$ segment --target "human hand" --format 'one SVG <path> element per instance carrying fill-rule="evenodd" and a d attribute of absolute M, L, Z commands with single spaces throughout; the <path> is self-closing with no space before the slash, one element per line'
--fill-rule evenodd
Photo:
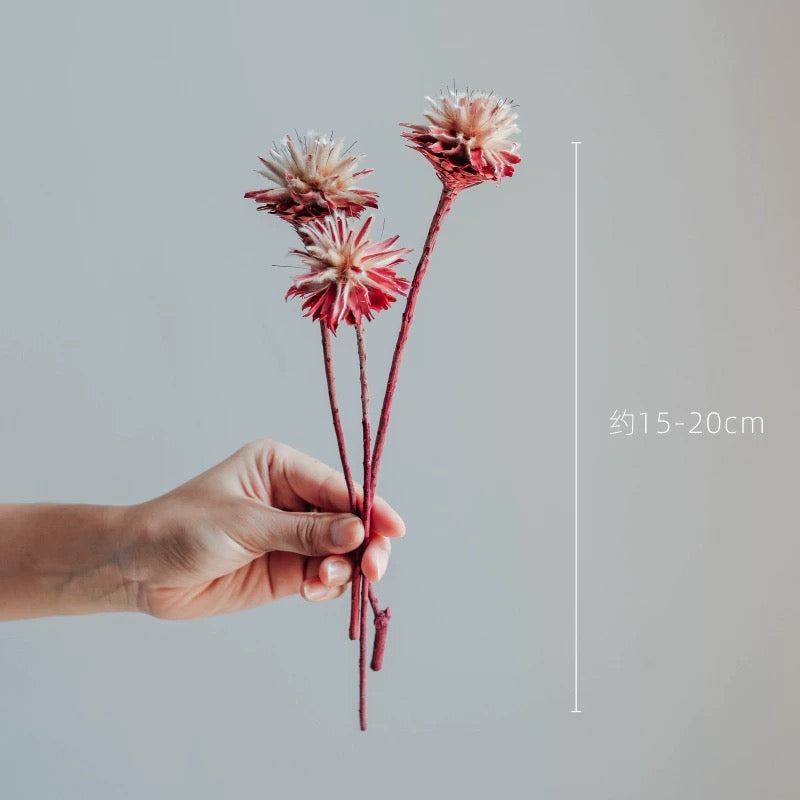
<path fill-rule="evenodd" d="M 344 477 L 321 462 L 286 445 L 269 440 L 261 440 L 245 446 L 218 465 L 163 496 L 128 509 L 126 527 L 135 532 L 122 560 L 128 581 L 137 586 L 137 605 L 141 610 L 163 619 L 184 619 L 224 613 L 256 606 L 297 592 L 312 602 L 340 597 L 351 578 L 356 548 L 363 542 L 364 531 L 360 520 L 349 512 L 349 499 Z M 387 566 L 390 553 L 390 539 L 404 535 L 404 522 L 386 502 L 376 497 L 372 515 L 372 533 L 360 566 L 370 581 L 380 580 Z M 361 487 L 356 487 L 357 497 L 361 500 Z"/>

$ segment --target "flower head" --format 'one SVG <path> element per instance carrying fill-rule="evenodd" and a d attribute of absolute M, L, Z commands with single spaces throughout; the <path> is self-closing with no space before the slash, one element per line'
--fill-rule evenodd
<path fill-rule="evenodd" d="M 431 107 L 425 115 L 430 124 L 402 124 L 411 130 L 401 134 L 411 142 L 410 146 L 417 150 L 431 162 L 444 185 L 452 190 L 459 190 L 489 180 L 499 181 L 514 174 L 514 165 L 522 160 L 516 152 L 519 146 L 511 137 L 520 131 L 510 102 L 485 93 L 474 91 L 456 91 L 451 89 L 437 99 L 426 98 Z"/>
<path fill-rule="evenodd" d="M 298 256 L 310 270 L 296 277 L 293 285 L 287 292 L 286 299 L 295 296 L 305 297 L 302 306 L 306 316 L 322 320 L 334 334 L 339 323 L 359 324 L 363 317 L 370 321 L 376 311 L 387 309 L 396 298 L 395 293 L 404 294 L 409 285 L 408 280 L 398 275 L 393 268 L 411 251 L 404 248 L 393 248 L 398 236 L 372 243 L 366 238 L 374 217 L 359 223 L 347 218 L 345 214 L 338 213 L 327 218 L 313 221 L 300 227 L 298 231 L 303 241 L 303 248 L 291 252 Z"/>
<path fill-rule="evenodd" d="M 276 184 L 274 188 L 249 191 L 244 196 L 261 204 L 258 210 L 267 210 L 294 224 L 301 224 L 339 210 L 350 216 L 359 216 L 366 207 L 377 208 L 377 193 L 355 187 L 356 183 L 372 170 L 357 170 L 357 165 L 362 156 L 343 152 L 344 140 L 334 141 L 318 133 L 310 132 L 296 141 L 287 135 L 280 145 L 274 146 L 268 159 L 260 158 L 264 168 L 259 173 Z"/>

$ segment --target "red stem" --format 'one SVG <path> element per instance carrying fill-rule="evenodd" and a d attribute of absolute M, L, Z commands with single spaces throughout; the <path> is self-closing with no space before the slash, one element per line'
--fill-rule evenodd
<path fill-rule="evenodd" d="M 382 668 L 389 622 L 391 618 L 391 609 L 388 607 L 382 611 L 378 609 L 375 614 L 374 622 L 375 628 L 375 635 L 372 658 L 370 666 L 373 671 L 378 671 Z"/>
<path fill-rule="evenodd" d="M 368 595 L 370 586 L 370 582 L 366 577 L 362 575 L 361 604 L 361 613 L 359 659 L 359 719 L 361 732 L 367 730 L 367 708 L 366 685 L 366 647 L 367 613 Z"/>
<path fill-rule="evenodd" d="M 374 615 L 377 616 L 381 611 L 379 607 L 379 602 L 376 594 L 371 584 L 370 583 L 368 598 L 373 610 Z"/>
<path fill-rule="evenodd" d="M 345 438 L 338 403 L 332 354 L 332 344 L 330 332 L 323 320 L 320 324 L 325 371 L 333 421 L 340 458 L 347 486 L 351 513 L 358 514 L 352 472 L 347 454 Z M 357 561 L 352 579 L 351 608 L 349 631 L 349 639 L 354 640 L 359 639 L 359 627 L 360 617 L 358 613 L 360 574 L 359 562 Z"/>
<path fill-rule="evenodd" d="M 355 640 L 360 638 L 360 585 L 362 576 L 360 566 L 360 559 L 357 558 L 353 569 L 353 573 L 351 583 L 351 602 L 350 611 L 349 634 L 350 640 Z"/>
<path fill-rule="evenodd" d="M 364 336 L 363 323 L 358 323 L 356 329 L 361 389 L 363 443 L 364 497 L 362 516 L 365 534 L 364 541 L 359 554 L 363 555 L 370 538 L 370 531 L 372 500 L 370 489 L 372 485 L 372 447 L 369 412 L 369 396 L 367 372 L 367 357 Z M 359 715 L 361 731 L 366 730 L 367 725 L 366 712 L 366 619 L 368 598 L 370 591 L 370 581 L 361 573 L 360 619 L 359 678 Z M 358 563 L 362 560 L 359 555 Z"/>
<path fill-rule="evenodd" d="M 391 618 L 391 609 L 388 607 L 382 610 L 379 605 L 379 601 L 371 583 L 368 586 L 368 598 L 373 611 L 374 617 L 375 636 L 373 646 L 373 652 L 370 667 L 373 671 L 379 671 L 382 667 L 389 622 Z"/>

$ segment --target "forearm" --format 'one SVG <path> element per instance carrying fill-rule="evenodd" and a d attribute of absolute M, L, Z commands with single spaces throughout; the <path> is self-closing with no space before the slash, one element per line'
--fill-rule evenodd
<path fill-rule="evenodd" d="M 6 620 L 54 615 L 133 610 L 137 608 L 137 584 L 126 578 L 124 566 L 127 554 L 126 507 L 58 504 L 0 504 L 0 619 Z"/>

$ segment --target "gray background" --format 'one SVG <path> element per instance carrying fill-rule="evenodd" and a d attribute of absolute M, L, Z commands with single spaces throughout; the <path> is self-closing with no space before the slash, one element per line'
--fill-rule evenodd
<path fill-rule="evenodd" d="M 0 792 L 7 798 L 332 797 L 483 796 L 513 792 L 541 799 L 791 798 L 798 794 L 797 496 L 798 150 L 796 3 L 545 3 L 262 2 L 4 2 L 0 38 L 0 218 L 1 487 L 3 499 L 128 503 L 161 494 L 258 436 L 270 435 L 336 464 L 315 327 L 282 299 L 291 273 L 271 268 L 293 244 L 291 232 L 240 197 L 261 182 L 252 170 L 272 139 L 293 128 L 334 128 L 366 151 L 388 230 L 419 251 L 438 187 L 425 160 L 402 147 L 397 122 L 420 119 L 424 97 L 451 80 L 508 94 L 519 102 L 524 161 L 512 181 L 467 191 L 444 229 L 411 335 L 382 473 L 381 492 L 404 514 L 409 528 L 380 590 L 395 612 L 385 672 L 371 678 L 371 730 L 356 732 L 355 649 L 345 640 L 346 602 L 313 608 L 296 598 L 239 615 L 178 624 L 128 614 L 6 623 L 0 629 Z M 581 715 L 572 714 L 572 139 L 581 149 Z M 690 410 L 765 416 L 765 436 L 609 436 L 609 414 L 618 407 L 687 419 Z M 383 381 L 399 314 L 395 309 L 369 328 L 373 381 Z M 337 346 L 345 407 L 356 410 L 355 369 L 347 330 Z M 348 430 L 356 443 L 358 418 L 351 412 Z"/>

